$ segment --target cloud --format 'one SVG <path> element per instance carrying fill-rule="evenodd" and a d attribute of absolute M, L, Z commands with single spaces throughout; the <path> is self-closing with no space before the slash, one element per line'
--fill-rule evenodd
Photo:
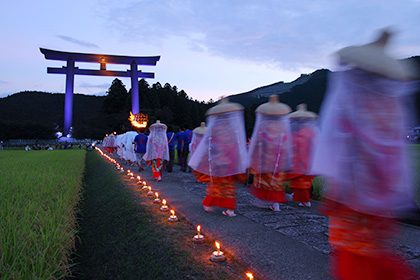
<path fill-rule="evenodd" d="M 109 2 L 106 21 L 109 27 L 117 31 L 123 41 L 128 39 L 161 47 L 169 37 L 182 37 L 188 39 L 192 51 L 206 51 L 210 54 L 233 60 L 237 59 L 272 64 L 284 69 L 295 70 L 305 64 L 309 69 L 325 62 L 331 53 L 342 47 L 353 44 L 363 44 L 374 38 L 377 29 L 393 24 L 402 25 L 403 29 L 409 26 L 418 26 L 420 22 L 417 13 L 419 6 L 418 2 L 405 2 L 403 6 L 398 0 L 389 0 L 386 5 L 376 0 L 369 1 L 359 0 L 345 2 L 324 0 L 314 1 L 307 0 L 297 1 L 286 1 L 268 0 L 259 2 L 250 0 L 236 1 L 217 0 L 213 1 L 199 0 L 187 0 L 183 1 L 163 0 L 162 1 L 118 2 L 118 6 Z"/>
<path fill-rule="evenodd" d="M 0 84 L 9 84 L 9 82 L 1 80 L 0 79 Z"/>
<path fill-rule="evenodd" d="M 89 48 L 100 48 L 97 45 L 86 41 L 76 39 L 68 36 L 60 35 L 56 35 L 56 37 L 57 37 L 64 40 L 81 46 Z"/>

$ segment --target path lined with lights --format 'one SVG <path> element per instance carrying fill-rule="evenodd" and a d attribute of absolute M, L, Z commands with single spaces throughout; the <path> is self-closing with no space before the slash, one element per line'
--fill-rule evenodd
<path fill-rule="evenodd" d="M 196 181 L 194 176 L 190 173 L 178 172 L 176 165 L 173 173 L 164 172 L 162 182 L 156 182 L 152 177 L 152 169 L 148 168 L 141 172 L 127 174 L 132 179 L 137 179 L 149 196 L 155 196 L 155 201 L 161 197 L 165 197 L 161 203 L 161 211 L 170 211 L 166 203 L 170 202 L 172 211 L 167 221 L 173 222 L 177 220 L 175 210 L 193 224 L 197 226 L 197 234 L 192 238 L 195 243 L 202 243 L 206 239 L 219 241 L 215 245 L 220 247 L 211 254 L 211 260 L 225 262 L 226 258 L 220 248 L 222 242 L 225 251 L 250 265 L 250 269 L 257 271 L 268 279 L 328 279 L 328 258 L 330 251 L 328 243 L 328 218 L 319 214 L 316 209 L 317 203 L 313 202 L 314 208 L 299 208 L 296 203 L 281 204 L 279 212 L 258 208 L 250 204 L 253 198 L 248 192 L 245 186 L 238 185 L 237 192 L 237 216 L 232 218 L 221 215 L 222 208 L 213 213 L 207 213 L 202 208 L 201 202 L 205 195 L 206 186 Z M 413 262 L 416 267 L 420 268 L 420 228 L 412 226 L 404 226 L 405 239 L 395 245 L 400 250 Z M 121 162 L 115 154 L 110 156 L 98 149 L 101 153 L 120 168 L 122 173 L 131 168 Z"/>

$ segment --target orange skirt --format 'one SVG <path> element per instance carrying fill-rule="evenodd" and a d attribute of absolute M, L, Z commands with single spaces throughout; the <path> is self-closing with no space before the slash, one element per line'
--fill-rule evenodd
<path fill-rule="evenodd" d="M 161 159 L 155 159 L 157 160 L 152 160 L 151 164 L 152 166 L 153 173 L 152 177 L 157 179 L 158 178 L 162 176 L 162 167 Z"/>
<path fill-rule="evenodd" d="M 334 251 L 331 264 L 331 272 L 333 276 L 339 279 L 384 279 L 388 280 L 395 279 L 420 279 L 420 277 L 408 263 L 395 253 L 391 251 L 391 241 L 395 239 L 397 234 L 397 223 L 395 219 L 364 214 L 353 210 L 343 205 L 328 200 L 322 211 L 329 216 L 329 242 Z"/>
<path fill-rule="evenodd" d="M 235 196 L 236 192 L 236 183 L 240 182 L 243 183 L 245 182 L 247 177 L 246 174 L 242 174 L 229 176 L 225 177 L 214 177 L 194 171 L 194 173 L 198 181 L 202 182 L 207 183 L 206 193 L 206 197 L 202 200 L 202 205 L 210 207 L 215 206 L 223 208 L 234 209 L 236 208 L 236 200 Z"/>
<path fill-rule="evenodd" d="M 289 183 L 289 187 L 293 189 L 294 193 L 293 197 L 293 201 L 300 202 L 310 202 L 310 190 L 314 176 L 309 175 L 295 174 L 286 174 L 285 177 L 285 181 L 290 181 Z"/>
<path fill-rule="evenodd" d="M 285 196 L 284 173 L 278 173 L 274 174 L 266 173 L 257 173 L 254 177 L 253 184 L 249 188 L 249 192 L 255 197 L 261 200 L 277 203 L 287 203 Z M 250 172 L 253 173 L 253 170 Z"/>

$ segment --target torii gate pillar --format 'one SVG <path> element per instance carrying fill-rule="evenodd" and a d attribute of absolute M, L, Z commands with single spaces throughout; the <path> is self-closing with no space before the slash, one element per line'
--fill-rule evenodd
<path fill-rule="evenodd" d="M 135 115 L 139 113 L 140 113 L 139 106 L 139 91 L 138 82 L 137 65 L 135 61 L 132 61 L 130 69 L 131 75 L 131 83 L 132 103 L 132 113 Z"/>
<path fill-rule="evenodd" d="M 63 134 L 66 138 L 70 131 L 72 123 L 73 102 L 74 84 L 74 72 L 75 62 L 70 56 L 67 60 L 66 75 L 66 88 L 65 93 L 64 116 L 64 123 Z"/>
<path fill-rule="evenodd" d="M 74 83 L 74 75 L 89 75 L 104 76 L 127 77 L 131 77 L 132 105 L 132 113 L 135 115 L 140 113 L 139 104 L 139 97 L 138 78 L 154 78 L 154 73 L 144 72 L 138 70 L 138 65 L 148 65 L 155 66 L 159 60 L 161 56 L 145 57 L 135 57 L 115 55 L 91 54 L 64 52 L 40 48 L 41 53 L 43 53 L 46 59 L 67 61 L 66 67 L 58 68 L 47 68 L 47 73 L 60 74 L 66 74 L 65 110 L 64 115 L 64 127 L 63 134 L 66 138 L 70 132 L 72 124 L 73 101 Z M 87 62 L 100 63 L 100 70 L 84 69 L 80 69 L 74 65 L 76 61 L 81 62 Z M 126 71 L 114 71 L 106 70 L 106 63 L 117 64 L 130 64 L 130 69 Z"/>

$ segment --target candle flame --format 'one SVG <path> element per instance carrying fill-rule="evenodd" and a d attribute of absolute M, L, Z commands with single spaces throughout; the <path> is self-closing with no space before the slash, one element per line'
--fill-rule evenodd
<path fill-rule="evenodd" d="M 127 172 L 130 173 L 132 171 L 128 169 Z"/>
<path fill-rule="evenodd" d="M 146 186 L 146 182 L 144 181 L 143 180 L 143 185 Z"/>
<path fill-rule="evenodd" d="M 136 177 L 138 178 L 136 179 L 141 180 L 141 177 L 139 176 Z"/>
<path fill-rule="evenodd" d="M 151 185 L 150 187 L 149 185 L 148 190 L 151 191 L 152 189 Z"/>
<path fill-rule="evenodd" d="M 254 279 L 253 274 L 248 272 L 247 274 L 246 272 L 246 276 L 251 280 L 253 280 Z"/>
<path fill-rule="evenodd" d="M 165 204 L 167 203 L 165 199 L 163 199 L 162 202 L 163 205 L 167 205 Z"/>
<path fill-rule="evenodd" d="M 201 226 L 199 224 L 197 227 L 197 231 L 200 232 L 201 228 Z"/>
<path fill-rule="evenodd" d="M 215 244 L 218 250 L 220 249 L 220 245 L 216 240 Z"/>
<path fill-rule="evenodd" d="M 170 211 L 173 217 L 175 215 L 175 211 L 174 210 L 170 210 Z"/>
<path fill-rule="evenodd" d="M 159 193 L 157 192 L 155 192 L 156 199 L 157 198 L 159 197 Z"/>

